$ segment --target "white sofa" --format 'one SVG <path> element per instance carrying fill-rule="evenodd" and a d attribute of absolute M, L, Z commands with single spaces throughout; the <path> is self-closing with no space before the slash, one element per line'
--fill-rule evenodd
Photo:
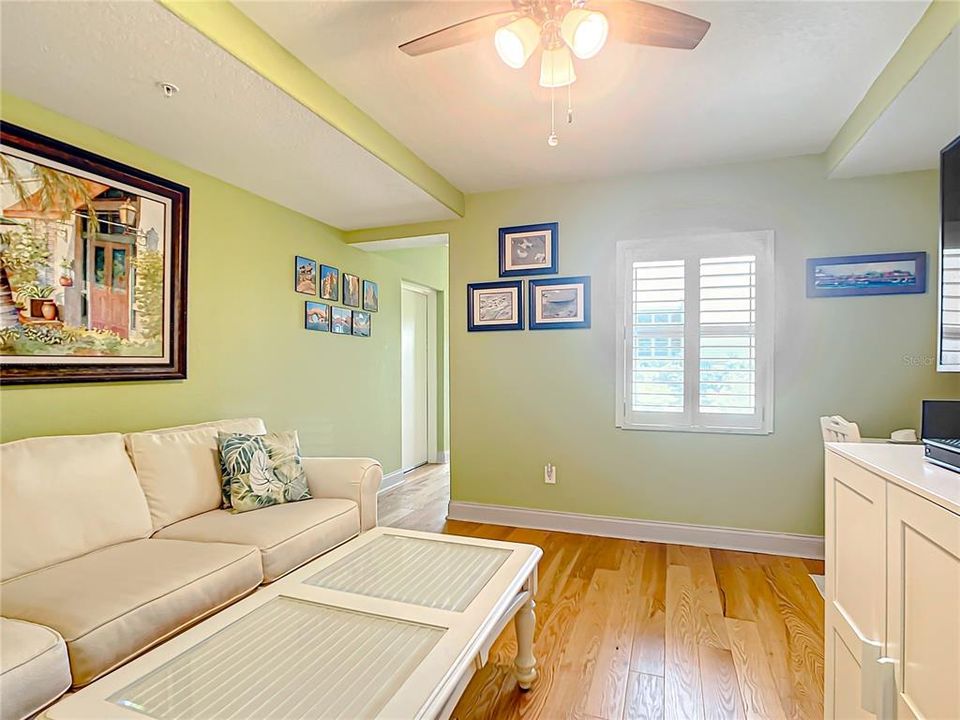
<path fill-rule="evenodd" d="M 32 715 L 68 689 L 83 686 L 203 618 L 377 524 L 376 494 L 383 476 L 378 461 L 360 458 L 303 458 L 313 499 L 236 514 L 221 509 L 220 475 L 216 441 L 217 431 L 265 433 L 263 421 L 249 418 L 135 433 L 31 438 L 0 445 L 0 641 L 0 720 L 15 720 Z"/>

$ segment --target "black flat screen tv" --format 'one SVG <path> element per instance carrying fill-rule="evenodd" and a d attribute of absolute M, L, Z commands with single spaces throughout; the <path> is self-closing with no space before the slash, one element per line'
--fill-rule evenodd
<path fill-rule="evenodd" d="M 960 136 L 941 151 L 940 179 L 941 183 L 941 234 L 940 249 L 938 347 L 937 370 L 947 372 L 960 372 Z"/>

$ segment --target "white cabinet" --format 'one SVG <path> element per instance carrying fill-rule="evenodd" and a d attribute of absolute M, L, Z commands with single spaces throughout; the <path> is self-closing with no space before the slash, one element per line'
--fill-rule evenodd
<path fill-rule="evenodd" d="M 923 463 L 921 448 L 877 445 L 828 444 L 825 465 L 826 600 L 825 605 L 825 718 L 843 720 L 854 718 L 953 720 L 960 718 L 960 475 Z"/>

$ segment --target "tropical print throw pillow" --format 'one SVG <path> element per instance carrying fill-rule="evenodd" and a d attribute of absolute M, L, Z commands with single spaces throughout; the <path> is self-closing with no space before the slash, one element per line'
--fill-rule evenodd
<path fill-rule="evenodd" d="M 218 438 L 223 484 L 224 501 L 229 500 L 229 505 L 235 513 L 244 512 L 272 505 L 309 499 L 311 496 L 301 461 L 297 432 L 292 431 L 259 435 L 220 432 Z"/>

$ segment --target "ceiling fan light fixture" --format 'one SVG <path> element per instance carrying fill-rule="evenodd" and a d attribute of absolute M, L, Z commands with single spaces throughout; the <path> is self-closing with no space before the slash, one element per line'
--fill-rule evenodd
<path fill-rule="evenodd" d="M 555 88 L 564 87 L 573 83 L 577 79 L 570 50 L 562 45 L 554 49 L 545 49 L 542 54 L 539 86 L 546 88 Z"/>
<path fill-rule="evenodd" d="M 593 57 L 604 47 L 609 31 L 609 24 L 606 17 L 602 13 L 581 8 L 572 8 L 562 19 L 560 32 L 561 36 L 576 56 L 581 59 L 588 59 Z"/>
<path fill-rule="evenodd" d="M 536 22 L 530 17 L 522 17 L 497 30 L 494 37 L 494 42 L 497 53 L 503 62 L 510 67 L 516 69 L 522 68 L 539 44 L 540 36 L 540 29 Z"/>

